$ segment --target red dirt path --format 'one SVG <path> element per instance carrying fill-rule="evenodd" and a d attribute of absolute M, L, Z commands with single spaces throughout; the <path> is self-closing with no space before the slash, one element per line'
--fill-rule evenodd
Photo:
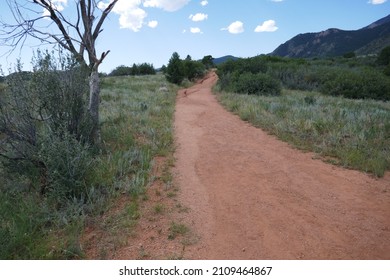
<path fill-rule="evenodd" d="M 187 259 L 390 259 L 390 177 L 388 173 L 383 179 L 376 179 L 357 171 L 347 170 L 313 159 L 313 154 L 299 151 L 241 120 L 225 110 L 211 93 L 211 88 L 217 80 L 215 73 L 211 73 L 205 80 L 188 89 L 179 92 L 175 118 L 176 139 L 178 147 L 176 153 L 175 181 L 180 187 L 178 200 L 190 209 L 183 219 L 199 237 L 199 241 L 193 245 L 186 247 L 183 257 Z"/>

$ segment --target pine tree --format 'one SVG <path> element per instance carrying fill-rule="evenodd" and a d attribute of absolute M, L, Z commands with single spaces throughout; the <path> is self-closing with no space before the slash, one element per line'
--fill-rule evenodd
<path fill-rule="evenodd" d="M 176 52 L 174 52 L 171 57 L 168 64 L 166 71 L 166 77 L 169 82 L 177 84 L 181 84 L 185 77 L 185 71 L 184 67 L 183 62 L 180 58 L 179 54 Z"/>

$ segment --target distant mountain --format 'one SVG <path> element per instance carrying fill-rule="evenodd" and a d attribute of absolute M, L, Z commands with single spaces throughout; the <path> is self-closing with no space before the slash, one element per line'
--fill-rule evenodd
<path fill-rule="evenodd" d="M 359 55 L 377 54 L 385 47 L 390 45 L 390 15 L 361 29 L 352 31 L 348 31 L 332 28 L 321 32 L 300 34 L 281 45 L 270 54 L 272 55 L 286 57 L 310 58 L 315 57 L 327 57 L 342 56 L 342 55 L 350 52 L 354 52 Z"/>
<path fill-rule="evenodd" d="M 229 60 L 236 60 L 240 58 L 236 57 L 235 57 L 231 55 L 226 55 L 228 56 L 224 56 L 219 58 L 214 58 L 213 62 L 214 62 L 215 65 L 218 65 L 223 63 Z"/>
<path fill-rule="evenodd" d="M 371 24 L 366 27 L 362 28 L 363 29 L 371 29 L 379 26 L 390 22 L 390 13 L 389 15 Z"/>

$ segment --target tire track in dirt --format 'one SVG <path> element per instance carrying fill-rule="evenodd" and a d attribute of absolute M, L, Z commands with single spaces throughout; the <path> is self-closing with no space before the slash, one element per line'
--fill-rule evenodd
<path fill-rule="evenodd" d="M 191 209 L 184 218 L 200 238 L 199 242 L 186 248 L 184 257 L 190 259 L 390 259 L 390 177 L 388 173 L 383 179 L 376 179 L 357 171 L 347 170 L 313 159 L 313 154 L 299 151 L 241 120 L 225 110 L 211 93 L 211 88 L 217 80 L 216 74 L 211 72 L 206 79 L 188 89 L 179 91 L 175 116 L 175 131 L 177 144 L 175 173 L 175 181 L 180 187 L 179 200 Z"/>

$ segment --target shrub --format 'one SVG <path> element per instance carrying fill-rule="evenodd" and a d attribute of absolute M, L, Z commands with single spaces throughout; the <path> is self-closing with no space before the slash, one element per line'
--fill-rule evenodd
<path fill-rule="evenodd" d="M 240 75 L 235 75 L 236 79 L 233 82 L 232 87 L 235 92 L 239 93 L 259 95 L 281 95 L 281 86 L 279 82 L 268 75 L 261 73 L 254 74 L 247 72 Z"/>
<path fill-rule="evenodd" d="M 87 174 L 92 164 L 92 158 L 89 145 L 76 140 L 72 135 L 65 131 L 62 135 L 58 135 L 48 134 L 42 142 L 40 148 L 39 155 L 46 168 L 47 176 L 48 194 L 57 201 L 60 202 L 64 199 L 81 198 L 85 197 L 87 190 L 87 186 L 85 180 Z"/>
<path fill-rule="evenodd" d="M 356 56 L 357 55 L 353 52 L 348 52 L 344 54 L 343 53 L 343 58 L 350 59 L 351 58 L 355 58 Z"/>
<path fill-rule="evenodd" d="M 369 99 L 386 100 L 390 100 L 390 82 L 382 73 L 375 71 L 364 71 L 360 72 L 350 71 L 343 71 L 342 73 L 333 79 L 329 80 L 322 85 L 321 90 L 324 94 L 335 96 L 342 96 L 347 98 L 356 99 Z"/>
<path fill-rule="evenodd" d="M 186 60 L 182 63 L 184 63 L 184 71 L 185 77 L 192 81 L 201 77 L 204 76 L 206 70 L 204 65 L 200 62 L 195 61 L 191 60 Z"/>
<path fill-rule="evenodd" d="M 377 63 L 380 65 L 386 66 L 390 64 L 390 46 L 388 46 L 383 49 L 382 50 L 379 55 L 377 59 Z"/>
<path fill-rule="evenodd" d="M 35 61 L 34 70 L 27 81 L 24 75 L 13 74 L 7 78 L 7 85 L 0 104 L 0 131 L 2 135 L 0 153 L 4 165 L 9 172 L 16 172 L 30 178 L 31 182 L 39 184 L 42 194 L 51 188 L 58 189 L 58 184 L 63 184 L 62 188 L 78 188 L 80 176 L 75 173 L 71 174 L 67 173 L 71 169 L 77 172 L 83 173 L 82 165 L 79 161 L 81 156 L 85 156 L 89 153 L 88 146 L 91 129 L 91 123 L 87 111 L 88 85 L 86 72 L 69 58 L 62 58 L 55 60 L 49 53 L 43 54 L 39 51 Z M 62 193 L 70 196 L 82 194 L 78 191 L 70 190 Z M 64 159 L 64 168 L 58 167 Z"/>
<path fill-rule="evenodd" d="M 122 65 L 117 67 L 108 75 L 113 76 L 124 76 L 131 75 L 132 73 L 132 68 L 127 66 Z"/>

